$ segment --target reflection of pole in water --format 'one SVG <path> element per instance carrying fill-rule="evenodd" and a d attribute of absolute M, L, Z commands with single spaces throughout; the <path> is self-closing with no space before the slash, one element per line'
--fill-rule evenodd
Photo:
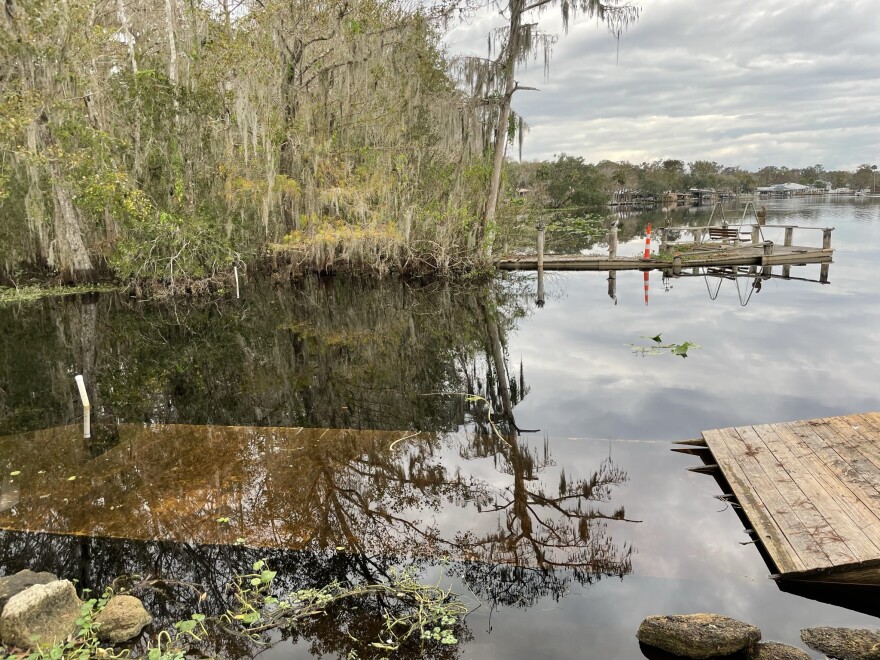
<path fill-rule="evenodd" d="M 649 271 L 645 270 L 643 275 L 644 283 L 644 300 L 646 307 L 649 303 Z"/>
<path fill-rule="evenodd" d="M 609 259 L 613 259 L 617 257 L 618 235 L 618 222 L 616 219 L 612 221 L 610 234 L 609 237 Z"/>
<path fill-rule="evenodd" d="M 617 304 L 617 284 L 616 271 L 612 270 L 608 272 L 608 293 L 609 297 L 613 299 L 616 306 Z"/>
<path fill-rule="evenodd" d="M 545 303 L 544 280 L 544 272 L 542 267 L 539 267 L 537 273 L 537 290 L 536 305 L 539 307 L 543 307 Z"/>
<path fill-rule="evenodd" d="M 820 283 L 826 284 L 830 281 L 828 279 L 829 277 L 829 272 L 830 264 L 825 263 L 820 266 Z"/>

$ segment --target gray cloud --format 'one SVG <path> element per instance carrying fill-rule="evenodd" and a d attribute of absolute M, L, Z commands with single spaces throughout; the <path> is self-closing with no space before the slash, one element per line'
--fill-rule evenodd
<path fill-rule="evenodd" d="M 541 92 L 520 92 L 513 105 L 531 127 L 523 148 L 523 158 L 544 159 L 563 151 L 593 162 L 605 159 L 639 162 L 661 158 L 706 159 L 753 169 L 769 164 L 799 166 L 821 163 L 828 169 L 851 169 L 862 163 L 880 161 L 880 13 L 874 0 L 856 0 L 845 5 L 810 0 L 772 0 L 765 2 L 658 0 L 644 3 L 640 21 L 624 34 L 619 45 L 596 21 L 580 21 L 555 45 L 547 79 L 540 59 L 517 73 L 520 83 L 539 87 Z M 454 48 L 465 51 L 467 43 L 483 44 L 492 19 L 486 17 L 453 33 Z M 540 20 L 547 32 L 562 32 L 557 15 L 547 11 Z"/>

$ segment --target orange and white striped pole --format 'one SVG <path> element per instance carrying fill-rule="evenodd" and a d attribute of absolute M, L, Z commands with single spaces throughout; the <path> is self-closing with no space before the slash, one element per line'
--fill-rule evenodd
<path fill-rule="evenodd" d="M 649 303 L 649 271 L 645 269 L 644 274 L 644 300 L 646 307 Z"/>
<path fill-rule="evenodd" d="M 650 258 L 651 229 L 651 226 L 649 222 L 646 229 L 646 240 L 644 253 L 643 260 L 649 260 Z"/>

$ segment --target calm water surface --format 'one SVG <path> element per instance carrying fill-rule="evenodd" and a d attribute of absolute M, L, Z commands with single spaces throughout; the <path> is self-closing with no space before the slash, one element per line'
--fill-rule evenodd
<path fill-rule="evenodd" d="M 6 475 L 0 495 L 1 572 L 49 569 L 99 588 L 126 571 L 200 582 L 220 608 L 225 580 L 259 557 L 269 557 L 289 588 L 382 577 L 394 565 L 416 565 L 428 579 L 442 579 L 477 609 L 467 619 L 460 644 L 437 655 L 466 658 L 643 658 L 634 634 L 643 616 L 711 610 L 759 624 L 766 638 L 799 645 L 799 629 L 815 625 L 876 626 L 875 592 L 783 593 L 768 576 L 770 571 L 713 478 L 686 471 L 700 459 L 670 451 L 670 441 L 697 437 L 705 429 L 879 410 L 880 298 L 874 278 L 880 266 L 880 200 L 850 199 L 834 202 L 768 201 L 769 223 L 834 228 L 829 284 L 781 279 L 724 281 L 694 277 L 666 280 L 651 272 L 649 305 L 645 305 L 642 272 L 617 274 L 616 301 L 608 295 L 607 272 L 547 276 L 545 306 L 535 306 L 535 274 L 518 274 L 479 288 L 312 279 L 297 285 L 248 282 L 242 300 L 134 302 L 118 295 L 55 299 L 0 310 L 0 462 Z M 347 632 L 366 638 L 378 626 L 374 613 L 353 606 L 276 642 L 262 657 L 345 657 L 354 647 Z M 72 377 L 84 372 L 94 404 L 95 439 L 86 445 L 75 432 L 79 414 Z M 479 394 L 501 411 L 509 399 L 520 436 L 494 435 L 482 403 L 465 401 L 467 392 Z M 158 617 L 173 621 L 189 608 L 183 588 L 178 601 L 147 596 Z M 642 350 L 658 332 L 666 343 L 695 342 L 686 359 Z M 228 639 L 205 652 L 248 658 L 259 649 Z M 792 268 L 791 276 L 819 280 L 819 265 Z M 821 232 L 795 233 L 795 243 L 819 244 Z M 288 430 L 298 428 L 353 429 L 345 433 Z M 782 241 L 782 231 L 768 228 L 764 238 Z M 620 252 L 641 250 L 637 237 Z"/>

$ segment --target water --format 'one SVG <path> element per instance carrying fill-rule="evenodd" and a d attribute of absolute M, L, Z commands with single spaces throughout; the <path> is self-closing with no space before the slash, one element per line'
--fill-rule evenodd
<path fill-rule="evenodd" d="M 0 436 L 0 469 L 23 474 L 5 479 L 0 499 L 0 526 L 15 530 L 3 533 L 0 567 L 6 573 L 25 567 L 53 570 L 99 588 L 123 572 L 200 582 L 211 593 L 204 607 L 220 609 L 225 581 L 261 556 L 268 556 L 291 589 L 324 584 L 333 579 L 377 577 L 393 565 L 415 565 L 480 606 L 467 619 L 460 646 L 441 650 L 444 658 L 643 658 L 633 633 L 648 614 L 714 611 L 760 625 L 766 638 L 799 645 L 799 629 L 815 625 L 877 626 L 873 591 L 823 589 L 800 595 L 781 592 L 739 518 L 712 477 L 688 472 L 700 459 L 670 451 L 670 441 L 697 437 L 705 429 L 878 410 L 878 294 L 872 278 L 880 260 L 880 201 L 859 198 L 832 202 L 768 201 L 769 223 L 835 227 L 829 284 L 779 279 L 720 282 L 697 277 L 666 280 L 651 272 L 649 305 L 644 302 L 642 273 L 618 273 L 616 305 L 603 272 L 548 275 L 545 307 L 535 307 L 535 274 L 517 274 L 480 288 L 310 279 L 300 286 L 249 281 L 240 301 L 136 302 L 117 296 L 54 299 L 3 310 L 0 320 Z M 339 610 L 263 652 L 262 657 L 343 657 L 354 648 L 371 657 L 347 636 L 369 638 L 382 626 L 375 613 L 364 607 Z M 479 403 L 449 392 L 478 393 L 503 410 L 500 360 L 518 428 L 530 430 L 511 443 L 494 436 Z M 97 436 L 89 445 L 77 439 L 76 430 L 39 431 L 79 422 L 73 374 L 83 372 L 90 386 Z M 170 601 L 148 591 L 149 606 L 169 622 L 185 616 L 193 600 L 181 586 Z M 643 352 L 659 332 L 664 343 L 695 342 L 687 357 Z M 258 648 L 225 637 L 212 652 L 231 658 L 252 656 Z M 270 427 L 377 429 L 382 433 L 299 434 Z M 792 268 L 792 276 L 819 280 L 819 265 Z M 183 424 L 261 427 L 205 430 Z M 620 252 L 639 250 L 636 238 Z"/>

